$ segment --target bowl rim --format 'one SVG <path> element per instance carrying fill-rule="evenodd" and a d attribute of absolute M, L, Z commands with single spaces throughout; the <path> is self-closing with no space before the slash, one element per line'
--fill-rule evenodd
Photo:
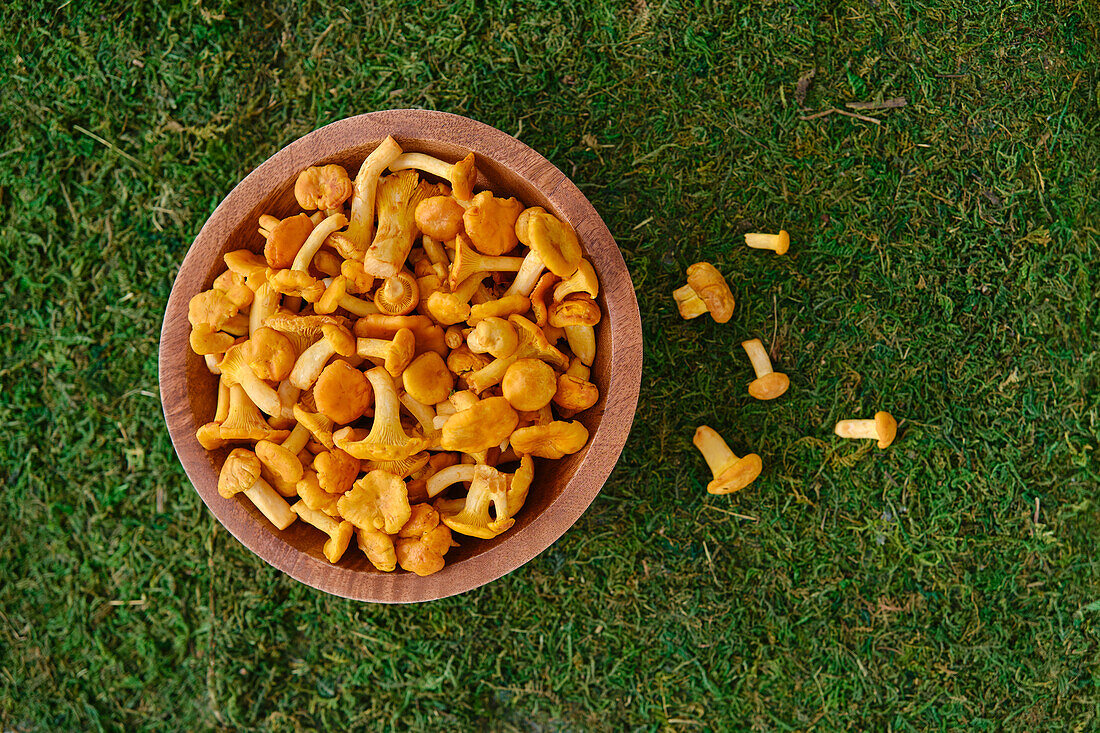
<path fill-rule="evenodd" d="M 245 176 L 215 208 L 188 249 L 174 281 L 162 322 L 158 364 L 162 407 L 174 449 L 194 489 L 218 521 L 249 550 L 274 567 L 306 585 L 344 598 L 383 603 L 412 603 L 439 599 L 473 590 L 518 569 L 553 544 L 573 526 L 596 497 L 618 461 L 630 431 L 639 396 L 642 362 L 642 339 L 640 313 L 630 275 L 620 251 L 605 223 L 578 187 L 550 161 L 518 139 L 484 123 L 455 114 L 421 109 L 396 109 L 361 114 L 324 125 L 284 146 Z M 187 340 L 187 305 L 191 295 L 181 283 L 203 283 L 209 266 L 209 250 L 220 252 L 224 240 L 241 219 L 272 194 L 270 181 L 287 181 L 301 170 L 353 147 L 382 140 L 388 134 L 400 138 L 457 145 L 504 166 L 539 190 L 577 230 L 583 242 L 606 239 L 612 273 L 603 273 L 601 283 L 608 310 L 606 322 L 616 322 L 610 336 L 609 380 L 604 409 L 581 461 L 557 498 L 522 529 L 523 542 L 503 542 L 462 563 L 462 573 L 447 575 L 445 570 L 423 578 L 410 573 L 388 573 L 363 584 L 361 572 L 336 565 L 319 566 L 313 558 L 280 538 L 270 527 L 256 521 L 236 500 L 224 500 L 216 490 L 217 476 L 194 434 L 186 376 Z"/>

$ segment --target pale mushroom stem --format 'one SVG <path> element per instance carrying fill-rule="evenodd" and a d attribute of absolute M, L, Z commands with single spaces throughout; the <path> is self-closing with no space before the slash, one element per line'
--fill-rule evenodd
<path fill-rule="evenodd" d="M 762 233 L 745 233 L 745 244 L 752 248 L 773 250 L 777 249 L 778 235 Z"/>
<path fill-rule="evenodd" d="M 433 498 L 455 483 L 474 481 L 475 464 L 456 464 L 437 471 L 426 481 L 426 488 L 429 498 Z"/>
<path fill-rule="evenodd" d="M 207 354 L 203 357 L 208 370 L 212 374 L 217 376 L 221 374 L 221 370 L 217 365 L 224 353 L 220 354 Z"/>
<path fill-rule="evenodd" d="M 267 214 L 259 216 L 259 232 L 265 239 L 269 237 L 271 232 L 280 222 L 279 218 Z"/>
<path fill-rule="evenodd" d="M 249 332 L 250 338 L 256 330 L 263 326 L 265 320 L 274 313 L 279 301 L 280 295 L 270 284 L 265 282 L 257 288 L 249 315 Z"/>
<path fill-rule="evenodd" d="M 399 398 L 401 403 L 420 424 L 424 429 L 426 435 L 434 431 L 434 421 L 436 414 L 432 408 L 416 400 L 406 393 L 403 393 Z"/>
<path fill-rule="evenodd" d="M 545 268 L 545 264 L 533 249 L 525 257 L 515 279 L 502 297 L 519 294 L 529 297 Z"/>
<path fill-rule="evenodd" d="M 336 349 L 328 338 L 322 338 L 321 340 L 310 346 L 300 354 L 289 376 L 289 381 L 295 386 L 303 390 L 309 389 L 320 374 L 328 360 L 336 353 Z"/>
<path fill-rule="evenodd" d="M 400 425 L 400 404 L 392 377 L 382 368 L 374 368 L 365 373 L 373 389 L 375 398 L 375 407 L 374 424 L 396 424 Z M 382 341 L 387 345 L 389 342 Z"/>
<path fill-rule="evenodd" d="M 596 353 L 596 344 L 594 326 L 576 325 L 564 327 L 566 338 L 570 348 L 580 361 L 587 366 L 592 366 Z"/>
<path fill-rule="evenodd" d="M 386 359 L 394 342 L 383 339 L 369 338 L 358 338 L 356 341 L 356 352 L 359 357 L 367 358 Z"/>
<path fill-rule="evenodd" d="M 706 304 L 698 295 L 690 285 L 685 285 L 673 291 L 673 296 L 682 317 L 686 319 L 692 319 L 703 315 L 708 312 Z"/>
<path fill-rule="evenodd" d="M 836 422 L 835 430 L 835 434 L 842 438 L 859 439 L 878 439 L 879 437 L 875 419 L 847 419 Z"/>
<path fill-rule="evenodd" d="M 394 172 L 410 168 L 414 168 L 447 180 L 451 182 L 454 165 L 429 155 L 421 153 L 404 153 L 392 161 L 388 167 Z"/>
<path fill-rule="evenodd" d="M 773 370 L 770 359 L 760 339 L 753 339 L 741 343 L 751 362 L 757 377 L 758 378 L 771 374 Z"/>
<path fill-rule="evenodd" d="M 292 453 L 296 455 L 304 449 L 311 436 L 309 431 L 303 424 L 299 423 L 292 429 L 291 433 L 281 445 Z"/>
<path fill-rule="evenodd" d="M 295 257 L 292 266 L 293 270 L 307 272 L 313 257 L 330 235 L 349 224 L 346 218 L 341 212 L 327 217 L 318 225 L 311 232 Z"/>
<path fill-rule="evenodd" d="M 310 509 L 303 501 L 299 501 L 289 508 L 293 514 L 299 516 L 307 523 L 327 534 L 330 538 L 334 536 L 338 530 L 339 524 L 336 520 L 319 510 Z"/>
<path fill-rule="evenodd" d="M 458 287 L 454 289 L 452 294 L 457 298 L 463 302 L 469 302 L 482 284 L 482 280 L 487 273 L 482 272 L 478 272 L 466 278 Z"/>
<path fill-rule="evenodd" d="M 370 243 L 374 226 L 376 195 L 380 176 L 383 170 L 402 154 L 402 149 L 389 135 L 376 149 L 369 154 L 362 164 L 353 183 L 353 195 L 351 205 L 351 221 L 346 233 L 349 239 L 364 251 Z"/>
<path fill-rule="evenodd" d="M 692 442 L 700 451 L 713 474 L 716 478 L 723 469 L 738 458 L 729 447 L 721 435 L 708 426 L 703 425 L 697 428 Z"/>
<path fill-rule="evenodd" d="M 244 493 L 270 522 L 279 529 L 284 530 L 295 521 L 296 516 L 287 503 L 264 479 L 257 479 L 253 485 L 248 489 Z"/>
<path fill-rule="evenodd" d="M 223 378 L 219 378 L 218 391 L 218 396 L 214 420 L 214 422 L 220 423 L 224 422 L 229 413 L 231 391 L 227 381 Z"/>
<path fill-rule="evenodd" d="M 445 270 L 449 270 L 450 262 L 445 249 L 441 243 L 425 235 L 422 238 L 424 249 L 432 263 L 436 265 L 441 265 Z"/>
<path fill-rule="evenodd" d="M 348 294 L 344 294 L 339 301 L 339 306 L 358 317 L 363 317 L 369 314 L 376 314 L 382 312 L 372 302 L 366 301 Z"/>
<path fill-rule="evenodd" d="M 478 397 L 469 391 L 465 390 L 456 392 L 451 395 L 451 402 L 457 411 L 461 411 L 474 406 L 480 401 Z"/>

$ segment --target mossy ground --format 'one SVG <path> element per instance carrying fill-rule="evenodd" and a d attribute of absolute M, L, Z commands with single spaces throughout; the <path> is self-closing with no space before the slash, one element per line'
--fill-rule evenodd
<path fill-rule="evenodd" d="M 1100 582 L 1097 443 L 1100 438 L 1100 185 L 1100 29 L 1095 2 L 658 2 L 176 3 L 7 3 L 0 12 L 0 471 L 5 519 L 0 541 L 0 729 L 513 730 L 1095 730 L 1100 724 Z M 219 527 L 185 479 L 164 429 L 157 389 L 157 338 L 175 270 L 204 219 L 238 179 L 284 144 L 325 123 L 363 111 L 411 105 L 462 113 L 519 136 L 576 180 L 615 233 L 637 286 L 646 341 L 642 396 L 632 436 L 611 481 L 575 528 L 525 568 L 473 593 L 418 607 L 365 606 L 312 591 L 266 566 Z M 701 422 L 721 430 L 736 450 L 761 453 L 766 472 L 750 489 L 728 498 L 705 494 L 706 468 L 689 441 Z M 697 259 L 716 262 L 739 300 L 730 324 L 679 320 L 670 295 Z M 747 397 L 748 368 L 739 342 L 759 335 L 793 381 L 789 395 L 765 405 Z M 832 437 L 833 421 L 882 408 L 901 418 L 899 442 L 886 451 Z M 792 232 L 792 253 L 783 259 L 744 248 L 741 233 L 782 227 Z M 848 104 L 901 97 L 907 106 L 892 109 L 801 118 Z"/>

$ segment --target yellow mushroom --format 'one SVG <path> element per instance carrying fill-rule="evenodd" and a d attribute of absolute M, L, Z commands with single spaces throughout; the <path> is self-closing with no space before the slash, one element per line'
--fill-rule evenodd
<path fill-rule="evenodd" d="M 454 377 L 441 356 L 435 352 L 427 352 L 415 358 L 401 373 L 404 388 L 406 393 L 418 402 L 427 405 L 432 405 L 445 401 L 454 387 Z"/>
<path fill-rule="evenodd" d="M 413 311 L 419 302 L 420 296 L 417 280 L 406 269 L 402 269 L 395 275 L 386 279 L 374 294 L 374 304 L 381 313 L 388 315 L 404 315 Z"/>
<path fill-rule="evenodd" d="M 410 168 L 414 168 L 447 180 L 453 189 L 453 197 L 461 201 L 466 201 L 472 198 L 472 190 L 477 178 L 477 171 L 473 152 L 452 165 L 432 156 L 420 153 L 406 153 L 393 160 L 388 166 L 391 171 L 398 171 Z"/>
<path fill-rule="evenodd" d="M 495 358 L 504 358 L 510 356 L 516 349 L 518 345 L 518 337 L 514 327 L 501 317 L 491 316 L 478 322 L 476 326 L 465 339 L 470 350 L 475 353 L 488 353 Z"/>
<path fill-rule="evenodd" d="M 434 196 L 423 200 L 417 205 L 414 215 L 416 225 L 423 234 L 437 241 L 450 241 L 463 231 L 463 216 L 465 209 L 453 198 L 449 196 Z"/>
<path fill-rule="evenodd" d="M 515 410 L 530 411 L 538 410 L 552 401 L 558 388 L 558 380 L 553 368 L 541 360 L 533 358 L 524 358 L 516 361 L 509 366 L 501 382 L 503 395 Z"/>
<path fill-rule="evenodd" d="M 722 437 L 710 427 L 705 425 L 697 428 L 693 440 L 694 445 L 699 449 L 711 470 L 714 478 L 707 486 L 708 493 L 721 495 L 739 491 L 753 481 L 760 473 L 762 469 L 761 458 L 756 454 L 752 453 L 740 458 L 732 452 Z"/>
<path fill-rule="evenodd" d="M 356 342 L 356 352 L 359 356 L 384 360 L 384 366 L 387 372 L 394 377 L 398 377 L 410 363 L 414 357 L 416 342 L 412 331 L 406 328 L 402 328 L 395 335 L 392 341 L 387 341 L 383 339 L 359 338 Z"/>
<path fill-rule="evenodd" d="M 883 450 L 893 443 L 897 430 L 897 423 L 895 419 L 889 412 L 879 410 L 872 419 L 848 419 L 839 421 L 835 427 L 835 432 L 839 437 L 853 439 L 873 439 L 878 441 L 878 447 Z"/>
<path fill-rule="evenodd" d="M 359 459 L 382 461 L 401 460 L 426 448 L 427 441 L 423 436 L 408 436 L 400 421 L 400 405 L 393 379 L 387 371 L 379 366 L 365 373 L 374 391 L 375 402 L 374 417 L 371 430 L 366 436 L 352 428 L 345 428 L 333 434 L 333 439 L 340 448 Z"/>
<path fill-rule="evenodd" d="M 448 418 L 442 428 L 441 444 L 444 450 L 468 453 L 477 453 L 496 446 L 509 437 L 518 424 L 518 415 L 505 397 L 490 397 L 483 400 L 477 400 L 471 405 L 460 409 Z"/>
<path fill-rule="evenodd" d="M 760 339 L 753 339 L 742 342 L 742 346 L 748 355 L 757 377 L 748 385 L 748 391 L 751 396 L 760 400 L 768 400 L 776 398 L 785 393 L 789 386 L 789 377 L 785 374 L 773 371 L 771 361 Z"/>
<path fill-rule="evenodd" d="M 261 466 L 260 461 L 253 452 L 238 447 L 229 453 L 219 474 L 218 487 L 219 494 L 224 498 L 229 499 L 239 493 L 244 493 L 269 521 L 280 530 L 286 529 L 296 518 L 284 499 L 265 481 L 260 476 Z"/>
<path fill-rule="evenodd" d="M 375 568 L 383 572 L 391 572 L 395 570 L 397 563 L 397 559 L 393 539 L 385 533 L 372 528 L 357 528 L 357 545 Z"/>
<path fill-rule="evenodd" d="M 313 395 L 318 411 L 336 424 L 345 425 L 353 422 L 363 415 L 371 405 L 372 389 L 363 372 L 340 360 L 335 360 L 323 369 L 313 385 Z"/>
<path fill-rule="evenodd" d="M 584 425 L 577 421 L 566 422 L 560 421 L 552 421 L 547 424 L 533 425 L 515 430 L 510 437 L 511 446 L 519 455 L 527 454 L 544 458 L 556 459 L 580 451 L 587 443 L 589 434 Z"/>
<path fill-rule="evenodd" d="M 411 510 L 404 481 L 395 475 L 379 470 L 373 470 L 357 480 L 349 491 L 342 495 L 338 502 L 338 508 L 342 516 L 357 527 L 379 530 L 391 535 L 397 533 L 411 517 Z"/>
<path fill-rule="evenodd" d="M 366 158 L 360 167 L 353 184 L 350 222 L 346 233 L 348 253 L 354 256 L 345 258 L 361 261 L 371 241 L 374 227 L 377 192 L 381 173 L 402 154 L 401 148 L 391 136 L 387 136 Z"/>
<path fill-rule="evenodd" d="M 348 521 L 338 521 L 322 512 L 310 508 L 301 501 L 292 505 L 291 510 L 303 520 L 330 536 L 323 546 L 323 553 L 330 563 L 334 564 L 340 560 L 345 552 L 354 533 L 354 526 Z"/>
<path fill-rule="evenodd" d="M 472 198 L 462 217 L 463 225 L 466 235 L 480 253 L 490 256 L 505 255 L 519 243 L 515 229 L 517 220 L 524 207 L 514 198 L 501 199 L 496 197 L 489 191 L 482 191 Z"/>
<path fill-rule="evenodd" d="M 729 322 L 735 306 L 735 300 L 723 276 L 713 265 L 705 262 L 698 262 L 688 268 L 688 284 L 674 291 L 673 295 L 681 315 L 684 319 L 692 319 L 708 312 L 717 323 Z"/>
<path fill-rule="evenodd" d="M 296 180 L 294 192 L 298 204 L 305 210 L 329 210 L 341 206 L 353 193 L 352 183 L 345 169 L 341 166 L 333 164 L 322 166 L 313 166 L 302 171 Z"/>
<path fill-rule="evenodd" d="M 752 248 L 773 250 L 777 255 L 785 255 L 789 249 L 789 235 L 785 230 L 780 230 L 779 234 L 753 233 L 745 233 L 745 243 Z"/>
<path fill-rule="evenodd" d="M 379 188 L 377 196 L 378 218 L 378 227 L 372 242 L 366 251 L 362 263 L 365 271 L 377 277 L 387 278 L 395 276 L 402 268 L 411 250 L 417 235 L 414 213 L 417 206 L 435 187 L 420 181 L 415 171 L 403 171 L 386 177 Z"/>
<path fill-rule="evenodd" d="M 459 235 L 456 240 L 455 254 L 452 262 L 448 281 L 452 291 L 457 290 L 460 284 L 477 275 L 484 273 L 519 271 L 525 258 L 515 257 L 491 256 L 479 253 L 464 236 Z"/>
<path fill-rule="evenodd" d="M 452 500 L 438 500 L 437 504 L 442 522 L 454 532 L 483 539 L 490 539 L 504 532 L 515 523 L 508 510 L 507 497 L 507 483 L 504 475 L 491 466 L 480 465 L 475 467 L 473 480 L 468 493 L 464 499 Z M 493 508 L 495 517 L 489 513 L 490 504 Z"/>

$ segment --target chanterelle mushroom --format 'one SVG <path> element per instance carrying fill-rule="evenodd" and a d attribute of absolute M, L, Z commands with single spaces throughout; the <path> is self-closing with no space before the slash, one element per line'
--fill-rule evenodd
<path fill-rule="evenodd" d="M 360 459 L 380 461 L 400 460 L 424 449 L 428 442 L 423 436 L 408 436 L 400 423 L 400 405 L 393 379 L 383 367 L 375 367 L 366 373 L 375 394 L 375 412 L 371 432 L 364 437 L 356 439 L 361 433 L 354 432 L 352 428 L 345 428 L 335 433 L 333 437 L 337 445 L 350 454 Z"/>
<path fill-rule="evenodd" d="M 297 355 L 288 339 L 282 334 L 268 327 L 261 327 L 254 332 L 248 342 L 247 357 L 248 365 L 259 380 L 283 381 L 289 375 Z"/>
<path fill-rule="evenodd" d="M 238 447 L 229 453 L 219 475 L 218 486 L 219 495 L 227 499 L 243 492 L 262 513 L 280 530 L 286 529 L 297 518 L 284 499 L 265 481 L 260 476 L 261 466 L 260 461 L 253 452 Z"/>
<path fill-rule="evenodd" d="M 776 398 L 785 393 L 789 386 L 789 377 L 785 374 L 773 371 L 771 361 L 760 339 L 753 339 L 742 342 L 743 347 L 750 359 L 757 378 L 749 384 L 748 391 L 751 396 L 760 400 L 768 400 Z"/>
<path fill-rule="evenodd" d="M 264 256 L 269 266 L 277 269 L 290 268 L 296 256 L 314 229 L 314 225 L 310 217 L 302 213 L 282 220 L 268 230 L 260 229 L 265 238 Z"/>
<path fill-rule="evenodd" d="M 395 275 L 386 279 L 374 294 L 374 304 L 382 314 L 398 316 L 408 314 L 415 309 L 420 299 L 419 287 L 416 279 L 407 270 L 402 269 Z"/>
<path fill-rule="evenodd" d="M 466 157 L 454 164 L 449 164 L 439 159 L 429 155 L 420 153 L 406 153 L 391 162 L 389 166 L 391 171 L 398 171 L 410 168 L 415 168 L 431 174 L 448 180 L 453 190 L 454 197 L 461 201 L 466 201 L 472 198 L 472 190 L 477 178 L 474 154 L 470 152 Z"/>
<path fill-rule="evenodd" d="M 882 450 L 892 444 L 896 436 L 897 428 L 897 423 L 895 419 L 888 411 L 878 411 L 873 419 L 849 419 L 839 421 L 835 427 L 835 432 L 839 437 L 854 439 L 873 439 L 878 441 L 878 447 Z"/>
<path fill-rule="evenodd" d="M 463 223 L 466 234 L 477 250 L 486 255 L 493 256 L 505 255 L 519 244 L 515 229 L 517 219 L 523 210 L 522 204 L 514 198 L 501 199 L 494 197 L 491 191 L 482 191 L 472 198 L 463 215 Z"/>
<path fill-rule="evenodd" d="M 734 298 L 723 276 L 713 265 L 705 262 L 698 262 L 688 268 L 688 284 L 674 291 L 673 295 L 681 315 L 684 319 L 691 319 L 708 312 L 717 323 L 726 323 L 731 318 L 735 304 Z"/>
<path fill-rule="evenodd" d="M 395 335 L 391 342 L 383 339 L 359 338 L 356 342 L 356 351 L 359 356 L 366 358 L 371 357 L 384 360 L 384 368 L 394 377 L 398 377 L 413 359 L 416 343 L 412 331 L 406 328 L 401 328 Z"/>
<path fill-rule="evenodd" d="M 773 250 L 777 255 L 783 255 L 787 253 L 789 248 L 789 234 L 784 230 L 780 230 L 779 234 L 753 233 L 745 233 L 745 241 L 748 246 L 752 248 Z"/>
<path fill-rule="evenodd" d="M 386 177 L 379 188 L 377 196 L 378 218 L 378 227 L 371 245 L 366 251 L 362 264 L 365 270 L 373 276 L 387 278 L 395 276 L 403 267 L 417 235 L 414 213 L 417 206 L 435 187 L 420 181 L 416 171 L 403 171 Z"/>
<path fill-rule="evenodd" d="M 291 506 L 291 510 L 306 522 L 326 533 L 329 537 L 323 548 L 323 553 L 330 563 L 335 563 L 339 561 L 345 552 L 354 533 L 354 526 L 348 521 L 339 522 L 321 511 L 311 509 L 304 502 L 300 501 Z"/>
<path fill-rule="evenodd" d="M 436 241 L 451 241 L 463 230 L 463 216 L 465 209 L 453 198 L 449 196 L 434 196 L 425 199 L 419 203 L 414 213 L 416 223 L 421 232 Z"/>
<path fill-rule="evenodd" d="M 318 410 L 337 424 L 346 425 L 361 417 L 371 405 L 372 389 L 367 379 L 361 371 L 339 359 L 325 366 L 313 385 L 313 394 Z"/>
<path fill-rule="evenodd" d="M 525 358 L 516 361 L 509 366 L 501 382 L 502 393 L 514 409 L 521 411 L 532 411 L 537 410 L 548 404 L 554 397 L 558 388 L 558 380 L 553 368 L 539 359 Z"/>
<path fill-rule="evenodd" d="M 294 191 L 298 203 L 305 211 L 333 209 L 343 204 L 353 193 L 352 183 L 346 171 L 342 166 L 331 164 L 330 165 L 309 167 L 301 172 L 296 181 Z"/>
<path fill-rule="evenodd" d="M 346 232 L 348 255 L 358 253 L 358 257 L 348 257 L 348 259 L 362 259 L 371 241 L 374 226 L 377 191 L 381 174 L 388 166 L 402 154 L 401 148 L 391 136 L 387 136 L 377 148 L 369 154 L 362 164 L 353 183 L 353 191 L 350 222 Z"/>
<path fill-rule="evenodd" d="M 546 212 L 536 212 L 531 217 L 527 230 L 531 249 L 537 253 L 547 269 L 562 278 L 568 278 L 576 271 L 582 259 L 582 251 L 575 232 L 571 225 Z"/>
<path fill-rule="evenodd" d="M 699 449 L 711 470 L 714 478 L 706 487 L 709 494 L 729 494 L 740 490 L 753 481 L 762 471 L 762 462 L 757 454 L 751 453 L 743 457 L 736 456 L 718 433 L 708 426 L 697 427 L 693 440 L 694 445 Z"/>
<path fill-rule="evenodd" d="M 445 400 L 452 391 L 454 384 L 454 377 L 439 354 L 433 351 L 424 353 L 414 359 L 401 373 L 404 388 L 406 393 L 414 399 L 426 405 L 433 405 Z"/>
<path fill-rule="evenodd" d="M 341 516 L 359 528 L 380 530 L 392 535 L 398 532 L 410 518 L 411 510 L 404 481 L 392 474 L 379 470 L 374 470 L 357 480 L 351 489 L 340 498 L 337 505 Z"/>
<path fill-rule="evenodd" d="M 397 559 L 403 569 L 423 577 L 442 570 L 445 564 L 444 557 L 452 545 L 451 529 L 444 524 L 441 524 L 438 512 L 429 504 L 419 504 L 412 507 L 411 517 L 399 532 L 395 545 Z"/>
<path fill-rule="evenodd" d="M 504 475 L 491 466 L 480 465 L 475 468 L 473 480 L 466 498 L 451 501 L 441 500 L 437 503 L 443 523 L 454 532 L 483 539 L 490 539 L 499 535 L 515 524 L 508 510 L 507 493 L 507 483 Z M 490 514 L 490 504 L 493 508 L 495 516 Z"/>
<path fill-rule="evenodd" d="M 504 397 L 490 397 L 458 411 L 448 418 L 442 429 L 441 443 L 444 450 L 477 453 L 501 444 L 512 432 L 518 424 L 518 414 Z"/>
<path fill-rule="evenodd" d="M 568 422 L 554 421 L 544 425 L 535 425 L 518 429 L 513 432 L 510 439 L 511 446 L 519 455 L 527 454 L 544 458 L 557 459 L 569 454 L 576 453 L 584 447 L 588 440 L 588 432 L 584 425 L 577 421 Z"/>
<path fill-rule="evenodd" d="M 524 259 L 519 257 L 488 256 L 479 253 L 464 236 L 459 235 L 456 240 L 456 247 L 453 261 L 450 268 L 449 283 L 452 291 L 457 289 L 460 284 L 472 277 L 481 273 L 518 271 L 522 267 Z"/>
<path fill-rule="evenodd" d="M 218 365 L 223 375 L 231 381 L 241 384 L 254 404 L 269 415 L 278 416 L 281 411 L 281 402 L 276 391 L 257 376 L 250 367 L 247 361 L 246 342 L 232 347 L 225 352 L 225 356 Z"/>

